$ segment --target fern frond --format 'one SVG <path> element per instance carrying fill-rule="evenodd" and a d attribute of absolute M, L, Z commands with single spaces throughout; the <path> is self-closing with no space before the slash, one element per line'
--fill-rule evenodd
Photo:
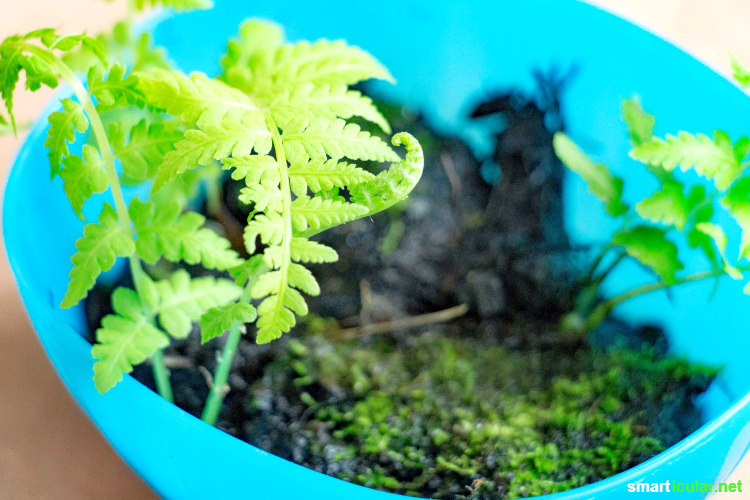
<path fill-rule="evenodd" d="M 240 190 L 238 198 L 241 202 L 249 205 L 253 204 L 253 210 L 257 212 L 264 211 L 268 209 L 277 212 L 282 211 L 282 194 L 276 182 L 270 181 L 265 181 L 260 183 L 248 183 L 248 185 Z"/>
<path fill-rule="evenodd" d="M 159 300 L 153 311 L 158 316 L 161 328 L 174 338 L 185 338 L 191 331 L 192 323 L 198 321 L 209 309 L 226 305 L 240 297 L 242 290 L 232 281 L 210 277 L 193 278 L 184 270 L 178 270 L 167 280 L 156 282 L 155 285 Z"/>
<path fill-rule="evenodd" d="M 294 123 L 300 116 L 312 119 L 317 117 L 332 120 L 337 118 L 348 119 L 354 117 L 361 117 L 379 126 L 383 132 L 390 134 L 391 130 L 389 123 L 377 109 L 370 98 L 355 90 L 349 90 L 346 85 L 329 86 L 329 85 L 316 86 L 309 82 L 279 94 L 269 103 L 269 108 L 273 115 L 275 120 L 282 129 Z"/>
<path fill-rule="evenodd" d="M 210 0 L 135 0 L 135 8 L 140 11 L 148 7 L 165 7 L 177 11 L 186 11 L 202 9 L 209 9 L 213 6 L 213 2 Z"/>
<path fill-rule="evenodd" d="M 334 159 L 347 158 L 354 160 L 392 161 L 398 161 L 399 157 L 388 145 L 378 137 L 371 136 L 368 132 L 362 131 L 358 125 L 339 119 L 333 121 L 321 118 L 309 119 L 301 118 L 292 123 L 284 130 L 282 135 L 284 150 L 290 164 L 300 164 L 312 160 L 320 161 L 325 160 L 327 156 Z"/>
<path fill-rule="evenodd" d="M 619 216 L 626 212 L 628 208 L 622 201 L 623 180 L 611 174 L 606 165 L 595 163 L 584 153 L 579 149 L 577 145 L 562 132 L 557 132 L 554 137 L 553 144 L 556 154 L 565 166 L 580 176 L 586 183 L 590 192 L 605 204 L 606 211 L 613 216 Z"/>
<path fill-rule="evenodd" d="M 100 193 L 105 191 L 109 185 L 102 158 L 98 150 L 92 146 L 87 144 L 83 146 L 82 157 L 75 155 L 67 156 L 63 161 L 63 168 L 59 174 L 63 180 L 63 186 L 67 196 L 76 214 L 83 219 L 82 209 L 85 201 L 95 193 Z"/>
<path fill-rule="evenodd" d="M 336 262 L 339 256 L 335 250 L 323 244 L 300 237 L 294 237 L 291 242 L 290 254 L 291 260 L 298 262 L 327 263 Z"/>
<path fill-rule="evenodd" d="M 201 342 L 205 343 L 214 338 L 219 337 L 226 331 L 230 329 L 235 322 L 243 324 L 253 322 L 257 317 L 257 311 L 252 305 L 240 302 L 241 303 L 233 303 L 218 307 L 212 308 L 202 315 L 200 320 L 201 334 Z"/>
<path fill-rule="evenodd" d="M 317 197 L 313 197 L 301 196 L 294 200 L 291 207 L 291 218 L 293 227 L 295 231 L 302 232 L 309 228 L 318 229 L 322 227 L 332 227 L 362 217 L 368 213 L 368 208 L 361 205 Z"/>
<path fill-rule="evenodd" d="M 112 66 L 105 75 L 105 69 L 100 66 L 93 66 L 89 71 L 87 80 L 90 94 L 96 98 L 98 108 L 102 111 L 118 106 L 134 105 L 142 109 L 146 104 L 146 100 L 138 88 L 139 80 L 135 75 L 127 75 L 127 70 L 124 65 L 117 63 Z"/>
<path fill-rule="evenodd" d="M 732 54 L 730 54 L 730 62 L 732 69 L 734 78 L 741 86 L 746 87 L 750 86 L 750 70 L 746 67 Z"/>
<path fill-rule="evenodd" d="M 422 175 L 424 164 L 424 157 L 422 149 L 418 141 L 410 134 L 403 132 L 393 136 L 392 141 L 393 146 L 404 146 L 407 152 L 404 159 L 391 165 L 389 169 L 380 173 L 374 178 L 367 182 L 350 187 L 351 201 L 368 208 L 367 216 L 387 209 L 406 198 L 416 185 Z"/>
<path fill-rule="evenodd" d="M 637 213 L 642 217 L 653 222 L 659 222 L 664 224 L 673 226 L 681 232 L 684 228 L 690 214 L 690 208 L 681 184 L 673 181 L 665 183 L 661 189 L 636 204 L 635 208 Z"/>
<path fill-rule="evenodd" d="M 212 79 L 201 73 L 192 73 L 189 77 L 178 71 L 155 70 L 150 74 L 139 74 L 138 79 L 138 89 L 142 92 L 150 106 L 162 110 L 171 115 L 180 117 L 187 122 L 202 125 L 219 122 L 225 119 L 237 122 L 246 121 L 263 122 L 263 116 L 261 111 L 246 94 L 220 81 Z"/>
<path fill-rule="evenodd" d="M 223 69 L 222 79 L 236 88 L 247 89 L 250 85 L 252 78 L 251 68 L 253 59 L 259 54 L 275 49 L 284 41 L 284 34 L 282 28 L 274 23 L 250 19 L 243 22 L 240 26 L 238 36 L 229 40 L 226 54 L 221 59 L 221 65 Z"/>
<path fill-rule="evenodd" d="M 282 89 L 298 88 L 302 84 L 308 82 L 316 86 L 329 85 L 350 85 L 368 79 L 375 78 L 394 82 L 393 78 L 389 71 L 371 55 L 363 50 L 340 41 L 321 40 L 314 43 L 304 42 L 282 45 L 272 50 L 263 52 L 251 67 L 253 75 L 250 92 L 257 95 L 266 91 L 277 92 Z"/>
<path fill-rule="evenodd" d="M 60 164 L 65 157 L 69 155 L 68 143 L 74 143 L 76 138 L 76 133 L 85 133 L 88 129 L 89 123 L 81 105 L 70 99 L 63 99 L 61 102 L 64 110 L 54 112 L 50 115 L 48 120 L 50 125 L 47 138 L 44 145 L 48 150 L 48 156 L 50 161 L 51 173 L 52 178 L 59 174 L 60 170 Z"/>
<path fill-rule="evenodd" d="M 223 169 L 228 170 L 232 170 L 231 177 L 235 180 L 239 180 L 244 179 L 248 182 L 253 182 L 257 183 L 265 181 L 269 181 L 278 184 L 280 179 L 276 160 L 272 156 L 266 155 L 246 155 L 244 156 L 234 157 L 223 160 Z"/>
<path fill-rule="evenodd" d="M 135 251 L 135 244 L 131 236 L 125 233 L 118 220 L 117 215 L 113 207 L 105 202 L 98 223 L 90 223 L 84 227 L 83 236 L 77 240 L 75 244 L 77 251 L 71 258 L 73 265 L 67 290 L 61 305 L 62 308 L 68 308 L 73 306 L 88 295 L 88 291 L 93 287 L 99 274 L 112 268 L 117 257 L 130 257 Z"/>
<path fill-rule="evenodd" d="M 750 254 L 750 177 L 744 177 L 733 184 L 726 194 L 720 201 L 721 204 L 734 219 L 740 227 L 742 231 L 739 253 L 741 258 L 747 258 Z"/>
<path fill-rule="evenodd" d="M 189 130 L 185 134 L 185 139 L 175 144 L 175 149 L 166 154 L 162 163 L 159 167 L 157 176 L 154 182 L 154 191 L 183 172 L 199 165 L 204 165 L 213 160 L 223 160 L 231 156 L 242 156 L 249 155 L 253 150 L 262 155 L 266 155 L 271 149 L 271 135 L 264 122 L 237 122 L 229 120 L 224 120 L 220 123 L 213 123 L 206 125 L 202 128 Z"/>
<path fill-rule="evenodd" d="M 716 130 L 713 139 L 703 134 L 694 135 L 683 131 L 676 136 L 667 135 L 665 139 L 655 138 L 634 148 L 630 153 L 631 157 L 644 163 L 659 166 L 670 172 L 679 165 L 682 171 L 693 169 L 698 174 L 714 182 L 718 189 L 725 190 L 742 172 L 746 166 L 742 164 L 742 160 L 747 154 L 750 147 L 750 140 L 742 138 L 733 146 L 729 137 L 726 133 Z"/>
<path fill-rule="evenodd" d="M 331 159 L 326 161 L 312 161 L 299 165 L 292 165 L 288 171 L 292 189 L 298 196 L 304 195 L 308 188 L 314 193 L 335 187 L 342 188 L 355 186 L 374 179 L 374 175 L 367 171 L 354 165 Z"/>
<path fill-rule="evenodd" d="M 289 332 L 296 323 L 294 313 L 288 307 L 287 295 L 288 287 L 284 287 L 281 293 L 269 296 L 261 302 L 257 309 L 258 315 L 258 319 L 256 325 L 258 329 L 257 333 L 256 342 L 259 344 L 267 343 L 280 337 L 284 333 Z"/>
<path fill-rule="evenodd" d="M 184 133 L 179 122 L 175 120 L 151 123 L 150 125 L 145 118 L 140 121 L 127 133 L 120 122 L 112 123 L 107 134 L 115 156 L 119 159 L 123 169 L 122 180 L 123 184 L 130 185 L 142 182 L 155 176 L 157 167 L 162 163 L 166 154 L 173 149 L 175 143 L 184 137 Z"/>
<path fill-rule="evenodd" d="M 198 264 L 210 269 L 225 270 L 238 265 L 241 261 L 237 253 L 230 249 L 229 241 L 207 228 L 202 227 L 206 217 L 194 212 L 181 214 L 181 206 L 175 202 L 165 202 L 157 205 L 151 202 L 142 203 L 138 198 L 134 198 L 129 207 L 129 212 L 137 233 L 136 246 L 138 254 L 145 262 L 153 264 L 163 257 L 172 262 L 183 261 L 191 265 Z"/>
<path fill-rule="evenodd" d="M 268 245 L 278 245 L 283 241 L 284 225 L 284 220 L 278 212 L 270 211 L 265 214 L 260 214 L 250 218 L 248 223 L 245 227 L 243 235 L 245 246 L 247 250 L 251 255 L 255 253 L 256 247 L 256 240 L 259 236 L 262 243 Z"/>
<path fill-rule="evenodd" d="M 618 232 L 613 238 L 613 243 L 623 247 L 628 254 L 657 274 L 662 281 L 668 284 L 676 283 L 676 272 L 684 268 L 678 257 L 678 251 L 676 245 L 666 238 L 666 231 L 652 226 L 641 225 L 633 228 Z"/>
<path fill-rule="evenodd" d="M 92 347 L 92 356 L 97 360 L 94 366 L 94 381 L 97 389 L 102 395 L 122 380 L 124 374 L 132 372 L 133 366 L 142 363 L 157 351 L 169 345 L 167 335 L 154 326 L 150 318 L 144 314 L 144 308 L 136 292 L 130 289 L 120 287 L 115 290 L 112 296 L 112 303 L 115 314 L 104 316 L 100 327 L 96 332 L 97 343 Z"/>
<path fill-rule="evenodd" d="M 644 111 L 638 98 L 634 98 L 623 100 L 623 116 L 633 146 L 637 146 L 651 140 L 653 136 L 653 131 L 655 123 L 655 117 Z"/>

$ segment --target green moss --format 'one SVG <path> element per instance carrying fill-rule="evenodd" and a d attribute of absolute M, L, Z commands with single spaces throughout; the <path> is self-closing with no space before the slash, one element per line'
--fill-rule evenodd
<path fill-rule="evenodd" d="M 636 465 L 663 450 L 698 426 L 697 412 L 692 405 L 692 397 L 704 390 L 716 374 L 715 370 L 659 355 L 655 349 L 646 347 L 639 351 L 618 349 L 607 352 L 584 347 L 573 354 L 536 350 L 515 353 L 500 345 L 469 339 L 454 339 L 426 332 L 397 347 L 381 339 L 366 347 L 355 343 L 335 345 L 316 335 L 290 343 L 286 359 L 279 359 L 273 369 L 275 388 L 305 407 L 306 420 L 289 431 L 289 440 L 299 444 L 287 454 L 303 464 L 365 486 L 414 495 L 447 498 L 517 498 L 562 491 L 605 478 Z M 678 416 L 683 420 L 686 413 L 695 417 L 688 426 L 674 424 Z M 260 380 L 250 394 L 259 394 L 270 382 Z"/>

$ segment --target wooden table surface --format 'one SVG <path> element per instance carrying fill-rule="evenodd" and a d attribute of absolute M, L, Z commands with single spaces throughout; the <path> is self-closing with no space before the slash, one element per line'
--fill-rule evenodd
<path fill-rule="evenodd" d="M 30 327 L 19 298 L 3 251 L 0 255 L 0 393 L 0 499 L 78 499 L 148 499 L 156 497 L 111 449 L 71 399 L 57 378 Z M 640 24 L 676 43 L 720 71 L 728 73 L 727 52 L 731 51 L 750 63 L 750 36 L 746 28 L 750 18 L 750 2 L 741 0 L 591 0 L 600 5 Z M 86 29 L 90 33 L 107 28 L 124 14 L 123 2 L 107 3 L 100 0 L 3 0 L 0 9 L 0 37 L 41 27 L 54 26 L 71 33 Z M 32 119 L 44 106 L 52 94 L 44 92 L 32 96 L 18 92 L 16 111 L 22 119 Z M 8 168 L 23 137 L 0 137 L 0 177 L 4 186 Z M 749 464 L 736 474 L 740 480 L 750 472 Z"/>

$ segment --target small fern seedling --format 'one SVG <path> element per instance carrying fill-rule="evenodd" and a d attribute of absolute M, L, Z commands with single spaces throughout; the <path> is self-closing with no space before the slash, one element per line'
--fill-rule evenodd
<path fill-rule="evenodd" d="M 750 254 L 750 179 L 743 174 L 750 163 L 746 158 L 750 149 L 750 139 L 743 137 L 734 142 L 723 131 L 715 131 L 712 137 L 684 132 L 660 138 L 653 136 L 655 118 L 642 109 L 637 98 L 623 102 L 623 113 L 632 145 L 630 156 L 644 165 L 653 175 L 659 187 L 650 195 L 629 206 L 623 199 L 623 180 L 616 176 L 604 165 L 592 161 L 562 132 L 554 137 L 555 151 L 562 162 L 585 181 L 591 193 L 604 203 L 607 214 L 620 221 L 620 227 L 598 254 L 585 277 L 574 310 L 562 319 L 562 329 L 584 332 L 592 330 L 620 303 L 645 293 L 689 282 L 725 276 L 740 280 L 749 268 L 738 264 L 726 255 L 727 239 L 724 219 L 718 216 L 719 207 L 723 208 L 743 230 L 738 259 L 743 260 Z M 606 300 L 599 299 L 599 288 L 604 279 L 627 258 L 635 260 L 653 273 L 658 281 L 638 287 Z M 710 268 L 705 271 L 686 275 L 677 244 L 680 240 L 685 248 L 695 249 L 704 255 Z M 691 184 L 684 176 L 675 176 L 677 168 L 698 174 Z"/>
<path fill-rule="evenodd" d="M 236 301 L 209 310 L 200 320 L 204 343 L 229 331 L 202 419 L 214 424 L 225 392 L 229 367 L 245 324 L 255 321 L 257 343 L 268 343 L 289 331 L 308 310 L 303 294 L 318 295 L 321 288 L 306 265 L 337 261 L 337 251 L 311 239 L 315 234 L 350 221 L 375 214 L 404 199 L 422 175 L 423 157 L 418 142 L 406 132 L 394 135 L 392 145 L 406 147 L 406 156 L 402 161 L 387 142 L 362 130 L 349 119 L 358 118 L 374 122 L 386 133 L 391 128 L 370 99 L 348 86 L 372 78 L 392 81 L 391 73 L 368 53 L 339 41 L 285 43 L 281 28 L 273 24 L 250 20 L 244 23 L 221 62 L 223 71 L 217 80 L 196 72 L 188 77 L 178 72 L 156 71 L 139 77 L 139 87 L 149 106 L 181 119 L 189 128 L 159 166 L 153 187 L 156 194 L 168 183 L 197 167 L 219 161 L 234 179 L 245 182 L 238 199 L 252 208 L 244 232 L 244 245 L 249 258 L 229 271 L 243 291 Z M 392 162 L 390 168 L 376 175 L 357 165 L 358 161 Z"/>
<path fill-rule="evenodd" d="M 385 67 L 365 51 L 338 41 L 285 43 L 280 27 L 252 20 L 243 24 L 238 37 L 230 42 L 219 79 L 197 73 L 186 75 L 169 67 L 163 53 L 131 37 L 120 25 L 110 37 L 60 36 L 51 29 L 10 37 L 0 44 L 0 90 L 8 112 L 7 126 L 14 129 L 13 92 L 23 71 L 29 91 L 66 81 L 74 92 L 50 118 L 47 142 L 52 178 L 60 177 L 75 214 L 84 219 L 84 206 L 90 198 L 108 192 L 113 203 L 105 202 L 97 221 L 86 224 L 73 256 L 69 285 L 61 307 L 73 307 L 86 297 L 100 274 L 111 269 L 118 258 L 127 258 L 134 288 L 118 287 L 112 295 L 113 314 L 105 317 L 96 333 L 94 381 L 101 393 L 113 388 L 136 365 L 151 358 L 158 391 L 169 400 L 173 393 L 161 352 L 172 339 L 183 339 L 199 322 L 203 343 L 228 333 L 202 418 L 214 425 L 223 400 L 232 359 L 246 325 L 255 321 L 257 342 L 269 342 L 288 332 L 308 309 L 303 294 L 317 295 L 321 290 L 307 265 L 337 261 L 337 251 L 311 239 L 319 232 L 382 211 L 406 198 L 421 176 L 424 160 L 418 142 L 406 132 L 393 135 L 391 145 L 406 147 L 403 160 L 386 141 L 361 130 L 353 120 L 368 120 L 390 134 L 390 126 L 370 99 L 348 86 L 372 78 L 393 80 Z M 244 184 L 238 199 L 251 207 L 243 236 L 246 259 L 231 248 L 229 241 L 204 225 L 205 217 L 187 208 L 200 180 L 208 177 L 209 205 L 216 202 L 217 175 L 200 173 L 219 167 Z M 204 266 L 226 277 L 193 277 L 181 268 L 155 280 L 150 267 L 162 261 Z M 175 7 L 204 7 L 204 0 L 134 0 L 132 9 L 155 3 Z M 122 185 L 152 183 L 150 198 L 125 200 Z M 390 168 L 376 174 L 356 162 L 391 162 Z M 126 58 L 135 71 L 120 63 L 108 65 L 109 57 Z M 75 74 L 85 69 L 88 88 Z"/>
<path fill-rule="evenodd" d="M 209 269 L 226 270 L 242 262 L 227 241 L 203 226 L 204 216 L 183 210 L 183 205 L 169 197 L 154 197 L 146 203 L 134 198 L 128 205 L 122 192 L 122 180 L 148 181 L 153 171 L 151 164 L 160 162 L 186 127 L 161 113 L 147 109 L 136 78 L 121 64 L 108 65 L 109 51 L 97 40 L 84 35 L 60 36 L 52 28 L 9 37 L 0 43 L 0 92 L 9 116 L 8 124 L 14 131 L 13 94 L 21 75 L 25 73 L 26 89 L 34 91 L 44 86 L 55 88 L 61 80 L 71 87 L 73 96 L 61 101 L 62 109 L 50 114 L 47 141 L 52 178 L 60 177 L 66 194 L 76 214 L 84 219 L 83 206 L 90 198 L 108 191 L 113 203 L 105 202 L 97 221 L 86 224 L 83 236 L 77 241 L 68 288 L 60 307 L 72 307 L 86 297 L 100 274 L 111 269 L 117 258 L 127 258 L 135 290 L 119 287 L 112 295 L 113 314 L 105 317 L 96 333 L 97 341 L 93 348 L 95 385 L 100 392 L 108 391 L 138 364 L 151 358 L 159 392 L 167 399 L 173 399 L 169 377 L 161 355 L 170 338 L 184 338 L 191 331 L 191 324 L 210 308 L 235 300 L 242 292 L 231 280 L 220 278 L 192 278 L 184 271 L 178 270 L 165 279 L 154 281 L 144 269 L 143 263 L 153 263 L 160 259 L 200 264 Z M 84 53 L 93 54 L 97 60 L 88 67 L 88 90 L 76 75 L 75 66 L 67 61 Z M 134 126 L 124 116 L 139 117 Z M 117 120 L 111 119 L 110 113 L 119 113 Z"/>

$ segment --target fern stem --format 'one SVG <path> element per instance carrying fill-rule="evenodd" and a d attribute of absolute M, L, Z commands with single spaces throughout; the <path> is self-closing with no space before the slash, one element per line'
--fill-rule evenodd
<path fill-rule="evenodd" d="M 68 83 L 82 106 L 88 118 L 101 154 L 119 221 L 121 226 L 126 233 L 133 237 L 135 233 L 128 211 L 115 165 L 113 151 L 108 139 L 103 123 L 89 94 L 73 71 L 60 59 L 47 49 L 28 43 L 19 43 L 19 47 L 39 57 L 58 71 L 60 77 Z M 164 364 L 161 349 L 152 356 L 155 373 L 158 368 L 163 383 L 158 392 L 166 399 L 172 402 L 172 393 L 168 372 Z M 137 254 L 133 254 L 129 259 L 129 267 L 136 291 L 140 298 L 144 296 L 142 292 L 143 281 L 146 277 L 141 261 Z"/>
<path fill-rule="evenodd" d="M 241 335 L 240 323 L 236 320 L 230 329 L 226 342 L 220 357 L 206 404 L 202 413 L 201 420 L 215 427 L 224 398 L 229 389 L 227 382 L 233 359 L 237 349 Z"/>
<path fill-rule="evenodd" d="M 170 379 L 169 372 L 163 360 L 163 350 L 157 350 L 152 356 L 152 363 L 153 373 L 158 393 L 166 400 L 172 403 L 174 402 L 173 394 Z"/>
<path fill-rule="evenodd" d="M 711 278 L 716 278 L 726 275 L 725 269 L 716 269 L 714 270 L 701 272 L 679 279 L 672 283 L 658 282 L 644 285 L 634 288 L 605 301 L 598 305 L 594 311 L 587 319 L 587 326 L 589 330 L 597 325 L 591 322 L 592 318 L 604 318 L 617 306 L 626 301 L 651 292 L 669 288 L 688 283 L 700 281 Z M 737 269 L 741 272 L 745 272 L 750 271 L 750 266 L 738 266 Z"/>

